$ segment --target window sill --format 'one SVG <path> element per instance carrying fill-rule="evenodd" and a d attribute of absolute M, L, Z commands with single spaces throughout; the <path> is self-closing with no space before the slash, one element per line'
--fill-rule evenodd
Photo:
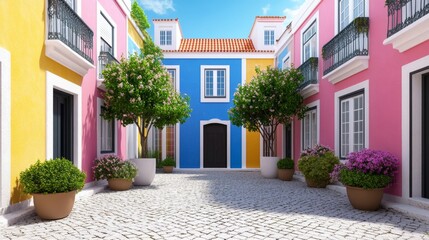
<path fill-rule="evenodd" d="M 397 50 L 401 53 L 410 49 L 425 41 L 429 40 L 429 27 L 428 29 L 429 21 L 429 14 L 426 15 L 412 24 L 408 26 L 384 40 L 383 44 L 385 45 L 392 44 L 393 48 Z"/>
<path fill-rule="evenodd" d="M 309 84 L 309 85 L 302 89 L 301 91 L 301 95 L 302 95 L 304 99 L 309 97 L 313 95 L 318 93 L 319 91 L 319 84 Z"/>
<path fill-rule="evenodd" d="M 369 58 L 369 56 L 356 56 L 329 73 L 323 76 L 323 79 L 326 79 L 333 84 L 335 84 L 343 80 L 368 68 Z"/>
<path fill-rule="evenodd" d="M 45 41 L 45 55 L 52 59 L 73 71 L 82 76 L 86 74 L 90 68 L 94 68 L 95 66 L 82 57 L 65 44 L 59 40 L 53 39 Z"/>
<path fill-rule="evenodd" d="M 200 99 L 201 103 L 229 103 L 230 101 L 230 99 L 228 98 L 204 98 L 204 97 Z"/>

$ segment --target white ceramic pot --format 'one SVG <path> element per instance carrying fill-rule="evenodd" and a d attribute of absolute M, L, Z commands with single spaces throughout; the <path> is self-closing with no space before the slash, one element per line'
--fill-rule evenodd
<path fill-rule="evenodd" d="M 277 163 L 279 159 L 279 157 L 262 157 L 261 155 L 260 160 L 260 165 L 261 175 L 266 178 L 276 178 L 277 176 Z"/>
<path fill-rule="evenodd" d="M 152 182 L 155 176 L 156 168 L 156 159 L 154 158 L 137 158 L 139 159 L 134 159 L 128 160 L 133 163 L 134 163 L 138 170 L 137 175 L 134 179 L 134 185 L 136 185 L 149 186 Z"/>

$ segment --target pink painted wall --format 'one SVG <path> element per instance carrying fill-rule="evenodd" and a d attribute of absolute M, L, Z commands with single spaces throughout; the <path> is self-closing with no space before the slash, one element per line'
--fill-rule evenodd
<path fill-rule="evenodd" d="M 98 50 L 97 20 L 97 16 L 100 10 L 97 6 L 97 2 L 107 13 L 113 20 L 116 25 L 115 31 L 117 36 L 115 46 L 117 53 L 116 59 L 120 59 L 122 55 L 126 56 L 127 42 L 127 17 L 115 0 L 98 0 L 98 1 L 82 1 L 82 17 L 87 24 L 94 32 L 94 45 L 93 56 L 95 68 L 89 70 L 85 76 L 82 85 L 82 138 L 82 169 L 86 172 L 87 176 L 86 182 L 93 182 L 93 175 L 92 171 L 93 163 L 97 156 L 97 98 L 102 98 L 102 91 L 97 88 L 97 82 Z M 126 130 L 118 122 L 117 137 L 116 154 L 123 158 L 126 158 Z"/>
<path fill-rule="evenodd" d="M 334 0 L 322 0 L 317 7 L 295 33 L 294 37 L 293 62 L 296 67 L 301 65 L 301 29 L 318 10 L 319 14 L 319 27 L 318 31 L 319 37 L 319 93 L 304 100 L 306 104 L 320 99 L 320 144 L 328 146 L 333 149 L 339 147 L 334 145 L 334 135 L 335 131 L 334 120 L 334 93 L 369 79 L 369 103 L 366 103 L 369 108 L 369 148 L 388 151 L 401 158 L 402 154 L 401 103 L 401 67 L 406 64 L 429 54 L 429 40 L 401 54 L 390 45 L 382 45 L 386 38 L 387 26 L 387 9 L 383 1 L 369 1 L 370 30 L 369 35 L 369 68 L 354 75 L 334 85 L 326 79 L 322 79 L 323 71 L 323 60 L 321 56 L 321 50 L 324 45 L 335 36 L 334 31 L 335 18 L 334 7 Z M 294 124 L 293 135 L 293 153 L 296 162 L 300 154 L 301 128 L 300 121 L 296 120 Z M 393 184 L 386 192 L 399 196 L 402 196 L 401 175 L 400 169 Z"/>

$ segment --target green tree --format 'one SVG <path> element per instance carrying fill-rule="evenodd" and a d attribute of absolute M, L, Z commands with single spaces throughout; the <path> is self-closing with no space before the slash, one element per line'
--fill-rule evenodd
<path fill-rule="evenodd" d="M 147 30 L 150 26 L 149 21 L 148 23 L 147 17 L 143 10 L 135 0 L 132 4 L 131 15 L 131 16 L 136 23 L 142 33 L 146 32 L 146 28 Z"/>
<path fill-rule="evenodd" d="M 269 156 L 276 156 L 274 149 L 274 145 L 276 137 L 276 130 L 280 124 L 290 124 L 294 116 L 302 118 L 306 110 L 302 97 L 299 91 L 299 87 L 303 80 L 303 76 L 298 69 L 292 68 L 285 70 L 269 67 L 265 70 L 256 69 L 257 74 L 249 83 L 239 87 L 234 95 L 233 106 L 229 111 L 229 117 L 232 123 L 237 126 L 242 126 L 251 131 L 258 131 L 266 142 L 269 149 Z"/>
<path fill-rule="evenodd" d="M 189 97 L 181 95 L 174 90 L 170 82 L 170 76 L 162 64 L 162 54 L 159 49 L 154 48 L 152 54 L 147 54 L 143 55 L 133 54 L 128 59 L 122 58 L 119 64 L 111 64 L 107 66 L 103 73 L 106 92 L 104 93 L 105 109 L 102 116 L 107 119 L 118 119 L 124 127 L 129 124 L 136 124 L 139 130 L 141 151 L 141 157 L 147 157 L 148 152 L 147 141 L 148 134 L 152 127 L 160 128 L 161 129 L 165 126 L 184 122 L 190 115 Z"/>

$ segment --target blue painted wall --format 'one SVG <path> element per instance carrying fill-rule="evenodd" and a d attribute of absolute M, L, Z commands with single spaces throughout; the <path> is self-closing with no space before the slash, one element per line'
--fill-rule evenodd
<path fill-rule="evenodd" d="M 180 128 L 180 168 L 200 168 L 200 121 L 204 121 L 214 119 L 219 119 L 224 121 L 229 119 L 227 111 L 232 107 L 233 94 L 242 79 L 241 68 L 241 59 L 164 59 L 164 65 L 180 65 L 180 93 L 189 95 L 192 111 L 191 116 Z M 200 89 L 201 85 L 200 69 L 201 65 L 230 65 L 230 102 L 226 103 L 200 103 Z M 231 124 L 230 141 L 230 158 L 231 168 L 241 168 L 242 163 L 241 140 L 241 128 Z"/>
<path fill-rule="evenodd" d="M 285 48 L 279 55 L 276 60 L 277 64 L 277 68 L 280 68 L 281 70 L 283 62 L 283 58 L 286 56 L 289 51 L 287 47 L 285 47 Z"/>

